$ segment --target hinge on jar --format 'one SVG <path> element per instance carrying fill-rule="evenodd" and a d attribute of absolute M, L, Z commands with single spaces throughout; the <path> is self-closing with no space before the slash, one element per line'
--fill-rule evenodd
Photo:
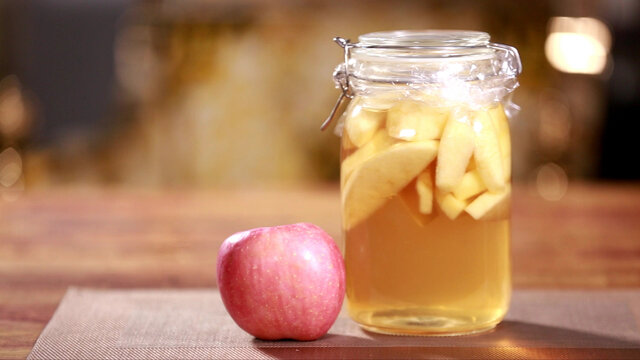
<path fill-rule="evenodd" d="M 333 40 L 335 42 L 344 49 L 344 55 L 345 61 L 336 68 L 333 73 L 333 78 L 337 87 L 341 89 L 341 93 L 329 116 L 322 124 L 320 128 L 321 131 L 325 130 L 335 118 L 341 115 L 344 110 L 344 107 L 353 97 L 349 82 L 348 64 L 350 56 L 350 49 L 353 45 L 350 40 L 339 37 L 334 37 Z"/>

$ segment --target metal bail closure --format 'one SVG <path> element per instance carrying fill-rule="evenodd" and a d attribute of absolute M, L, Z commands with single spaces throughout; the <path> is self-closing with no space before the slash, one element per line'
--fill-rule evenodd
<path fill-rule="evenodd" d="M 344 110 L 345 106 L 353 97 L 349 84 L 348 63 L 350 55 L 349 50 L 352 45 L 349 40 L 340 37 L 336 37 L 332 40 L 344 49 L 344 53 L 345 61 L 336 68 L 333 74 L 333 78 L 338 88 L 342 91 L 328 118 L 323 122 L 320 128 L 321 131 L 325 130 L 335 118 L 340 116 Z"/>

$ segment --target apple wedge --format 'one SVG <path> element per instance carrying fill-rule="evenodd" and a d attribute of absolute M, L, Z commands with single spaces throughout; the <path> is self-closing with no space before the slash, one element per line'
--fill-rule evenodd
<path fill-rule="evenodd" d="M 509 122 L 503 107 L 500 103 L 498 106 L 494 107 L 488 110 L 498 135 L 498 140 L 502 157 L 503 171 L 504 171 L 505 181 L 509 180 L 511 176 L 511 143 Z"/>
<path fill-rule="evenodd" d="M 378 129 L 384 124 L 386 117 L 386 112 L 382 111 L 373 111 L 362 106 L 360 101 L 354 101 L 349 107 L 345 121 L 344 129 L 352 142 L 357 147 L 361 147 L 371 140 Z"/>
<path fill-rule="evenodd" d="M 341 185 L 345 185 L 346 181 L 356 168 L 357 168 L 363 163 L 378 153 L 393 145 L 398 141 L 390 137 L 384 129 L 380 129 L 373 137 L 370 141 L 342 161 L 341 168 Z"/>
<path fill-rule="evenodd" d="M 486 190 L 487 189 L 482 180 L 477 170 L 467 171 L 463 176 L 462 179 L 458 185 L 454 188 L 452 192 L 454 196 L 460 200 L 466 200 Z"/>
<path fill-rule="evenodd" d="M 422 213 L 420 210 L 421 204 L 421 198 L 416 191 L 417 179 L 414 179 L 405 187 L 399 192 L 398 196 L 401 201 L 400 201 L 411 217 L 419 226 L 424 226 L 433 220 L 437 216 L 433 213 L 429 214 Z"/>
<path fill-rule="evenodd" d="M 401 101 L 390 108 L 387 114 L 387 119 L 386 126 L 390 136 L 401 140 L 414 141 L 440 139 L 443 129 L 449 115 L 448 109 L 442 108 L 432 107 L 420 102 L 414 101 Z"/>
<path fill-rule="evenodd" d="M 436 200 L 440 209 L 449 219 L 454 220 L 464 211 L 467 206 L 467 202 L 463 200 L 458 199 L 450 193 L 444 192 L 438 189 L 436 191 Z"/>
<path fill-rule="evenodd" d="M 351 229 L 379 209 L 388 199 L 397 194 L 433 161 L 437 153 L 438 141 L 421 141 L 419 142 L 409 142 L 396 144 L 366 160 L 349 176 L 344 187 L 342 202 L 343 208 L 343 223 L 346 230 Z"/>
<path fill-rule="evenodd" d="M 495 220 L 506 219 L 509 213 L 509 209 L 511 189 L 511 185 L 507 184 L 504 189 L 497 192 L 486 192 L 479 196 L 466 207 L 465 211 L 475 219 L 478 220 Z"/>
<path fill-rule="evenodd" d="M 438 152 L 438 161 L 436 169 L 436 185 L 441 191 L 450 192 L 460 183 L 468 165 L 475 146 L 473 130 L 466 112 L 462 111 L 457 111 L 452 114 L 444 129 Z"/>
<path fill-rule="evenodd" d="M 433 172 L 432 167 L 428 167 L 426 170 L 419 174 L 416 180 L 416 185 L 415 189 L 419 197 L 419 209 L 420 213 L 425 214 L 431 214 L 433 209 Z"/>
<path fill-rule="evenodd" d="M 355 149 L 356 147 L 350 139 L 346 131 L 342 133 L 342 149 L 345 151 L 347 151 Z"/>
<path fill-rule="evenodd" d="M 491 117 L 487 111 L 476 112 L 472 122 L 475 135 L 475 147 L 473 155 L 475 159 L 477 170 L 487 188 L 491 191 L 495 192 L 503 189 L 505 185 L 505 178 L 503 169 L 502 156 L 496 131 Z"/>

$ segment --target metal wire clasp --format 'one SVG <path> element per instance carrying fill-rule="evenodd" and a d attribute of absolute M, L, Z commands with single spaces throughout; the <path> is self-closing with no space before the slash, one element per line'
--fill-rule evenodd
<path fill-rule="evenodd" d="M 339 116 L 344 111 L 344 107 L 353 97 L 353 96 L 349 82 L 349 78 L 348 65 L 350 57 L 350 49 L 353 45 L 350 40 L 339 37 L 334 37 L 332 40 L 344 49 L 344 57 L 345 61 L 336 68 L 333 73 L 333 78 L 336 84 L 336 87 L 342 91 L 330 114 L 322 124 L 320 128 L 321 131 L 325 130 L 330 124 L 334 118 Z"/>

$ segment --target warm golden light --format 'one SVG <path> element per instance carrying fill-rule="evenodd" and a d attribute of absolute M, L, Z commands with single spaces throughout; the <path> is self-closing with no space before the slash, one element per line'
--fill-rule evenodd
<path fill-rule="evenodd" d="M 0 92 L 0 133 L 6 136 L 12 136 L 25 124 L 23 124 L 26 118 L 26 109 L 20 89 L 17 87 L 10 87 Z"/>
<path fill-rule="evenodd" d="M 543 165 L 538 169 L 536 177 L 536 187 L 540 196 L 546 200 L 551 201 L 557 201 L 563 198 L 568 188 L 568 177 L 564 169 L 553 163 L 548 163 Z"/>
<path fill-rule="evenodd" d="M 14 148 L 8 148 L 0 153 L 0 185 L 6 187 L 10 187 L 14 185 L 20 179 L 22 172 L 22 162 L 21 158 L 19 154 Z"/>
<path fill-rule="evenodd" d="M 603 72 L 606 66 L 608 54 L 611 44 L 611 34 L 607 26 L 599 19 L 584 17 L 577 18 L 565 17 L 552 17 L 549 24 L 549 34 L 545 43 L 545 53 L 548 60 L 555 69 L 569 73 L 598 74 Z"/>

